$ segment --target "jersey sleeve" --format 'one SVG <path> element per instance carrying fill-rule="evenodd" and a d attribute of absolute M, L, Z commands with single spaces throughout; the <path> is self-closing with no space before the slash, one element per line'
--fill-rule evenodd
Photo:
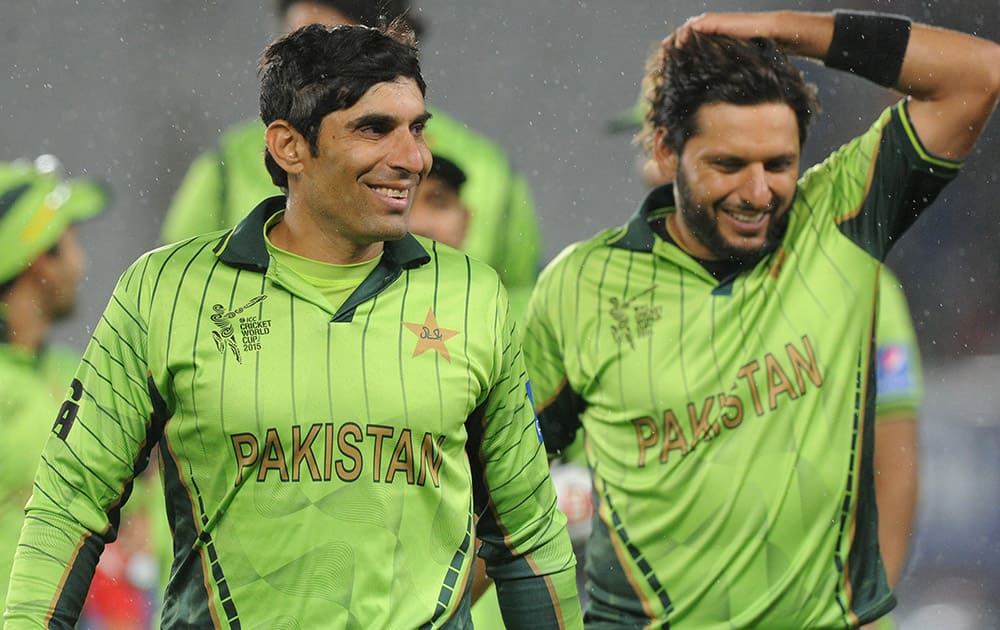
<path fill-rule="evenodd" d="M 120 508 L 128 498 L 134 477 L 144 469 L 165 417 L 162 402 L 157 401 L 147 375 L 144 318 L 137 300 L 142 292 L 138 268 L 133 266 L 120 280 L 88 346 L 42 452 L 12 568 L 5 628 L 40 627 L 73 627 L 82 608 L 101 551 L 117 537 Z"/>
<path fill-rule="evenodd" d="M 941 191 L 958 173 L 962 163 L 933 156 L 925 150 L 910 122 L 906 104 L 904 100 L 881 114 L 868 131 L 844 145 L 822 163 L 807 171 L 800 183 L 799 192 L 809 209 L 827 213 L 844 234 L 876 259 L 883 260 L 900 236 L 936 198 Z"/>
<path fill-rule="evenodd" d="M 163 243 L 170 243 L 225 227 L 223 223 L 223 168 L 219 154 L 215 151 L 209 151 L 198 156 L 189 168 L 167 211 L 162 230 L 161 239 Z"/>
<path fill-rule="evenodd" d="M 585 407 L 582 397 L 575 392 L 569 382 L 565 360 L 568 340 L 561 334 L 563 318 L 570 315 L 563 311 L 563 298 L 560 290 L 567 267 L 565 251 L 543 271 L 532 294 L 525 319 L 525 356 L 534 387 L 534 399 L 547 451 L 552 455 L 559 454 L 573 442 L 581 425 L 579 417 Z"/>
<path fill-rule="evenodd" d="M 881 422 L 906 417 L 915 417 L 923 396 L 921 361 L 918 344 L 906 298 L 899 281 L 886 267 L 880 275 L 878 317 L 876 327 L 877 350 L 876 365 L 876 421 Z"/>
<path fill-rule="evenodd" d="M 563 514 L 557 510 L 556 496 L 532 403 L 532 391 L 525 368 L 521 339 L 511 314 L 505 291 L 498 282 L 496 362 L 497 368 L 490 393 L 482 406 L 482 423 L 470 422 L 470 457 L 473 462 L 476 511 L 480 515 L 476 532 L 483 543 L 479 552 L 486 562 L 487 572 L 496 582 L 499 601 L 505 624 L 509 627 L 556 628 L 582 627 L 582 616 L 576 588 L 575 561 Z"/>

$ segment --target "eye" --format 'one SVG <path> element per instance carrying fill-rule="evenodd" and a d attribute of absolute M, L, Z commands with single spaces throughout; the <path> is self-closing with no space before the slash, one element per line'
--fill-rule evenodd
<path fill-rule="evenodd" d="M 734 158 L 718 158 L 712 161 L 712 163 L 715 168 L 726 173 L 735 173 L 745 167 L 746 163 L 742 160 Z"/>
<path fill-rule="evenodd" d="M 786 157 L 782 157 L 766 161 L 764 165 L 765 169 L 770 172 L 785 172 L 793 166 L 793 159 Z"/>
<path fill-rule="evenodd" d="M 357 128 L 361 133 L 373 135 L 385 135 L 391 130 L 388 124 L 376 122 L 363 125 Z"/>

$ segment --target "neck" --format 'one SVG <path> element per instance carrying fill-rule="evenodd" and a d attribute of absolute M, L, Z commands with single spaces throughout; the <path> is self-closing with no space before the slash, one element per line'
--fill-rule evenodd
<path fill-rule="evenodd" d="M 320 262 L 343 265 L 365 262 L 381 254 L 384 247 L 384 241 L 368 243 L 357 243 L 335 230 L 316 221 L 310 214 L 294 209 L 289 199 L 289 205 L 280 221 L 268 230 L 268 238 L 274 246 L 291 253 Z"/>

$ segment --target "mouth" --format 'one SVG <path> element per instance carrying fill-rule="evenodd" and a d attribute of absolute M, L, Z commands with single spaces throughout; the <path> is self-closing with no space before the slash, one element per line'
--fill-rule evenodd
<path fill-rule="evenodd" d="M 729 218 L 730 222 L 737 231 L 748 233 L 756 233 L 768 223 L 772 214 L 771 210 L 760 210 L 752 211 L 723 208 L 720 212 Z"/>
<path fill-rule="evenodd" d="M 385 203 L 391 207 L 398 210 L 405 210 L 409 207 L 413 188 L 409 187 L 369 186 L 370 190 Z"/>

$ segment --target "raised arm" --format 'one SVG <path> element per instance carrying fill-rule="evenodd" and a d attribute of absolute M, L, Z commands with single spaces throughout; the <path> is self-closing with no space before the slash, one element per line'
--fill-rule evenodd
<path fill-rule="evenodd" d="M 676 41 L 681 46 L 691 29 L 743 38 L 766 37 L 778 40 L 787 53 L 822 61 L 831 67 L 847 69 L 872 81 L 871 71 L 896 66 L 902 53 L 902 63 L 896 76 L 884 82 L 910 97 L 909 108 L 910 119 L 925 149 L 935 156 L 955 160 L 966 157 L 984 128 L 1000 97 L 1000 45 L 968 34 L 915 23 L 910 25 L 908 39 L 904 36 L 905 22 L 878 21 L 892 17 L 872 13 L 835 18 L 835 13 L 777 12 L 704 14 L 689 20 L 666 40 L 666 44 Z M 836 54 L 830 55 L 836 29 L 838 33 Z M 901 47 L 893 52 L 893 41 Z"/>

